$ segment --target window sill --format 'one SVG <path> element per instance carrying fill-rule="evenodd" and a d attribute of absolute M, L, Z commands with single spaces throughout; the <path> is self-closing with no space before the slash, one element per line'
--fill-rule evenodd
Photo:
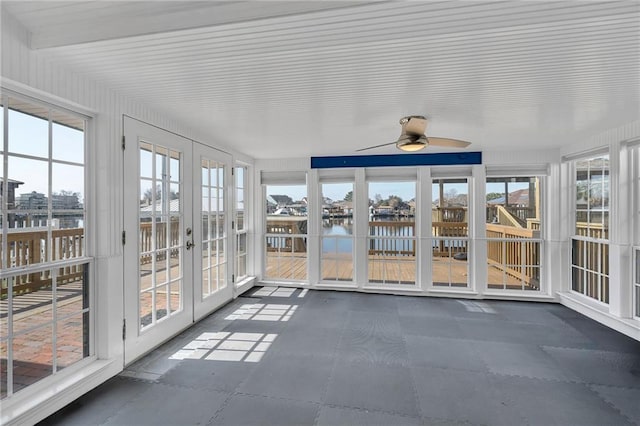
<path fill-rule="evenodd" d="M 240 296 L 247 291 L 254 287 L 256 279 L 255 277 L 251 276 L 250 277 L 246 277 L 241 281 L 237 283 L 235 283 L 234 290 L 235 297 L 239 297 Z"/>
<path fill-rule="evenodd" d="M 0 424 L 9 425 L 34 424 L 42 420 L 115 375 L 122 371 L 122 362 L 113 359 L 105 360 L 88 359 L 68 371 L 63 371 L 39 382 L 3 402 Z"/>
<path fill-rule="evenodd" d="M 598 322 L 606 326 L 626 335 L 631 338 L 640 341 L 640 320 L 632 318 L 623 318 L 612 315 L 609 311 L 608 306 L 600 302 L 593 300 L 584 300 L 588 297 L 571 292 L 558 293 L 561 303 L 565 306 Z"/>

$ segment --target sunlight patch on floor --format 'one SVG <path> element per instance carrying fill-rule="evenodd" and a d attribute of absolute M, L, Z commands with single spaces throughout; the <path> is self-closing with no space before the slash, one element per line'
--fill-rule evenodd
<path fill-rule="evenodd" d="M 296 289 L 294 288 L 290 288 L 268 287 L 264 287 L 259 290 L 255 292 L 252 296 L 269 297 L 283 297 L 287 298 L 292 296 Z"/>
<path fill-rule="evenodd" d="M 479 312 L 486 313 L 495 314 L 497 313 L 491 306 L 486 303 L 482 302 L 478 302 L 466 301 L 459 300 L 458 302 L 465 306 L 465 309 L 470 312 Z"/>
<path fill-rule="evenodd" d="M 187 359 L 242 362 L 259 362 L 276 338 L 278 334 L 251 333 L 205 332 L 176 352 L 168 359 L 182 360 Z"/>
<path fill-rule="evenodd" d="M 261 304 L 245 304 L 231 314 L 226 317 L 225 320 L 245 320 L 268 321 L 288 321 L 297 309 L 298 305 L 280 304 Z"/>

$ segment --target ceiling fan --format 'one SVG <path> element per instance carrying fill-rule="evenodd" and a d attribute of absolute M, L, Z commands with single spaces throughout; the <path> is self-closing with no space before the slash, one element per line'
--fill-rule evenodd
<path fill-rule="evenodd" d="M 454 139 L 435 137 L 429 137 L 425 136 L 427 121 L 426 117 L 414 115 L 401 118 L 399 122 L 402 126 L 401 135 L 397 141 L 382 144 L 368 147 L 356 150 L 356 152 L 372 149 L 395 144 L 398 149 L 408 152 L 414 152 L 422 149 L 429 145 L 436 146 L 456 148 L 464 148 L 470 145 L 470 142 Z"/>

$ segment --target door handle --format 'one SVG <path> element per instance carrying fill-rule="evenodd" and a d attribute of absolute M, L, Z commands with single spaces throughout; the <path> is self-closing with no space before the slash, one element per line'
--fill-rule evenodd
<path fill-rule="evenodd" d="M 191 240 L 190 240 L 186 242 L 186 246 L 187 250 L 189 250 L 194 247 L 195 247 L 195 243 Z"/>

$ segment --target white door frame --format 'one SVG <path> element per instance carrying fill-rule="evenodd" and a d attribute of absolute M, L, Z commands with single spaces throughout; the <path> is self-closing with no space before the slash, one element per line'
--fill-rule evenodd
<path fill-rule="evenodd" d="M 158 128 L 125 116 L 123 125 L 126 144 L 124 154 L 124 229 L 126 241 L 124 248 L 124 359 L 125 365 L 130 363 L 172 336 L 191 325 L 193 321 L 193 269 L 192 250 L 187 250 L 187 241 L 186 230 L 192 227 L 192 175 L 190 171 L 192 163 L 192 141 Z M 141 264 L 140 259 L 141 241 L 140 234 L 141 200 L 140 155 L 140 144 L 144 142 L 167 148 L 180 153 L 179 179 L 170 176 L 171 181 L 179 180 L 179 213 L 180 217 L 179 230 L 179 241 L 171 250 L 167 249 L 165 256 L 167 261 L 171 261 L 173 251 L 177 253 L 180 267 L 178 271 L 180 280 L 175 282 L 174 287 L 180 285 L 180 309 L 145 328 L 141 328 L 140 309 L 140 298 Z M 149 255 L 151 259 L 152 290 L 148 293 L 155 295 L 163 293 L 161 288 L 156 288 L 157 282 L 155 266 L 158 258 L 154 253 Z M 167 280 L 174 279 L 173 272 L 168 275 Z M 166 222 L 166 232 L 170 232 L 170 225 Z M 166 184 L 167 180 L 161 176 L 162 185 Z M 166 291 L 166 297 L 170 297 L 170 292 Z M 158 239 L 157 234 L 150 239 Z M 152 322 L 157 318 L 152 314 Z M 156 244 L 152 242 L 154 250 Z M 167 267 L 168 271 L 174 267 Z M 170 287 L 164 286 L 168 291 Z"/>

